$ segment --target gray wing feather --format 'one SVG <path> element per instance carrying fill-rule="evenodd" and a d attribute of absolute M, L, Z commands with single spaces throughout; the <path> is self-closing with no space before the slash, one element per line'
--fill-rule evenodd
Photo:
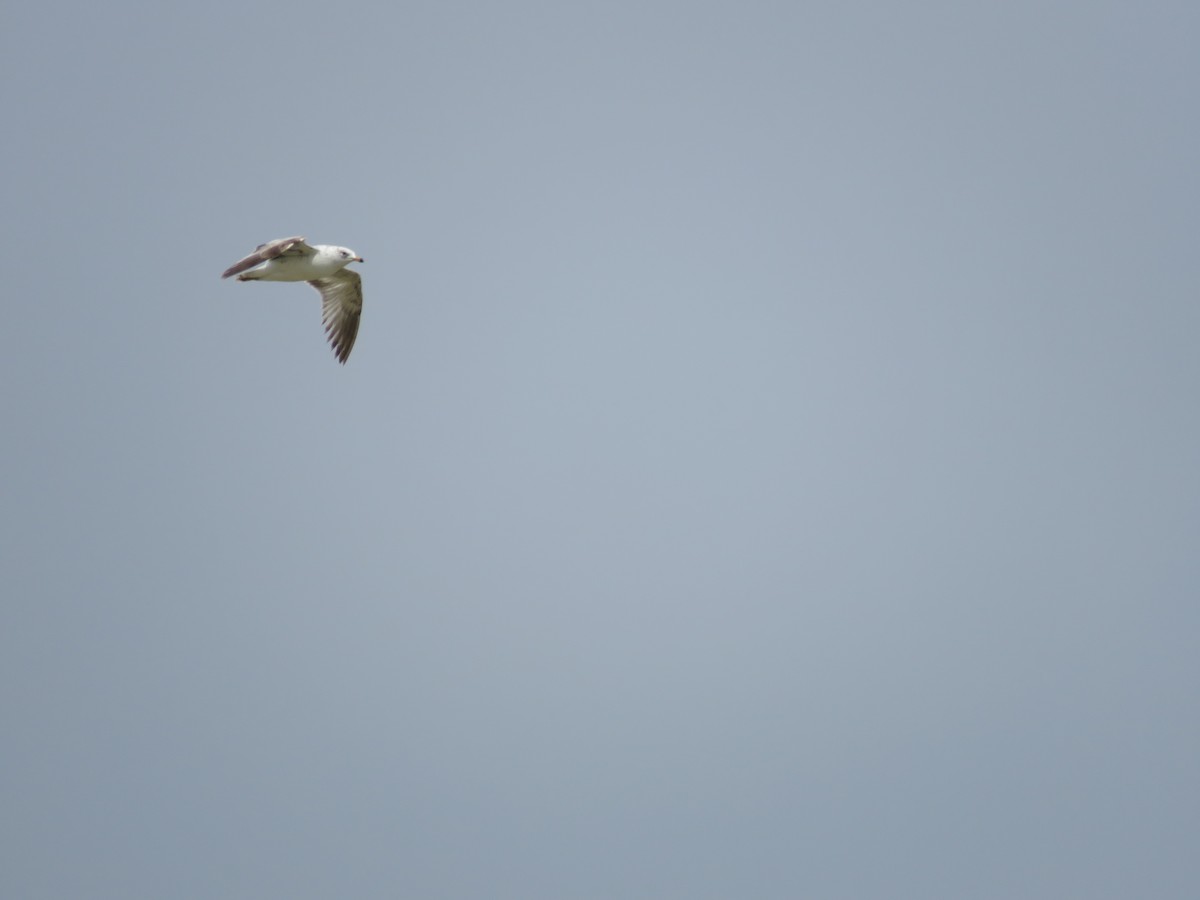
<path fill-rule="evenodd" d="M 346 363 L 358 333 L 362 306 L 362 287 L 360 274 L 352 270 L 342 269 L 333 275 L 308 282 L 322 295 L 322 319 L 328 339 L 339 362 Z"/>
<path fill-rule="evenodd" d="M 317 251 L 305 243 L 305 238 L 300 236 L 275 240 L 261 245 L 252 253 L 228 268 L 220 277 L 225 278 L 242 273 L 269 260 L 284 256 L 293 256 L 312 255 Z"/>

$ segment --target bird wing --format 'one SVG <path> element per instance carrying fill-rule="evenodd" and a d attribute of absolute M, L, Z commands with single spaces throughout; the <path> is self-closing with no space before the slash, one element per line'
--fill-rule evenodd
<path fill-rule="evenodd" d="M 339 362 L 344 364 L 347 360 L 355 341 L 359 327 L 363 299 L 361 276 L 353 270 L 341 269 L 335 274 L 308 282 L 320 293 L 322 300 L 322 319 L 328 339 Z"/>
<path fill-rule="evenodd" d="M 308 256 L 317 253 L 314 248 L 306 244 L 304 237 L 292 237 L 272 241 L 258 246 L 255 251 L 228 268 L 220 277 L 225 278 L 244 272 L 269 260 L 281 257 L 298 256 Z"/>

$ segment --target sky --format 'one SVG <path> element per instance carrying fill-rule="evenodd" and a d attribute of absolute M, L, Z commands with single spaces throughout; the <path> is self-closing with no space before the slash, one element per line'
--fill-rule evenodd
<path fill-rule="evenodd" d="M 1200 891 L 1200 530 L 1199 6 L 1181 2 L 831 3 L 617 0 L 601 5 L 513 3 L 8 3 L 0 31 L 6 322 L 0 452 L 0 895 L 15 898 L 553 898 L 1192 898 Z M 304 285 L 221 282 L 220 272 L 261 242 L 297 234 L 362 254 L 362 331 L 345 368 L 324 343 L 317 295 Z"/>

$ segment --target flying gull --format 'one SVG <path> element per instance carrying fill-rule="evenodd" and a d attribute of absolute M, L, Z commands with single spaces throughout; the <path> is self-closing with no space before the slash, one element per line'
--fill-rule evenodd
<path fill-rule="evenodd" d="M 226 278 L 236 275 L 239 281 L 257 280 L 295 282 L 306 281 L 320 293 L 322 301 L 322 319 L 328 339 L 339 362 L 345 364 L 357 337 L 362 307 L 362 287 L 359 272 L 343 268 L 352 262 L 363 262 L 363 258 L 348 248 L 328 245 L 309 246 L 303 237 L 292 237 L 263 243 L 252 253 L 228 268 L 221 277 Z"/>

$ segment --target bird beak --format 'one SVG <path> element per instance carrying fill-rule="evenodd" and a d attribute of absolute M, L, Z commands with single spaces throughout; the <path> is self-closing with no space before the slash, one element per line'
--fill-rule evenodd
<path fill-rule="evenodd" d="M 361 263 L 365 261 L 362 257 L 356 257 L 354 261 Z"/>

